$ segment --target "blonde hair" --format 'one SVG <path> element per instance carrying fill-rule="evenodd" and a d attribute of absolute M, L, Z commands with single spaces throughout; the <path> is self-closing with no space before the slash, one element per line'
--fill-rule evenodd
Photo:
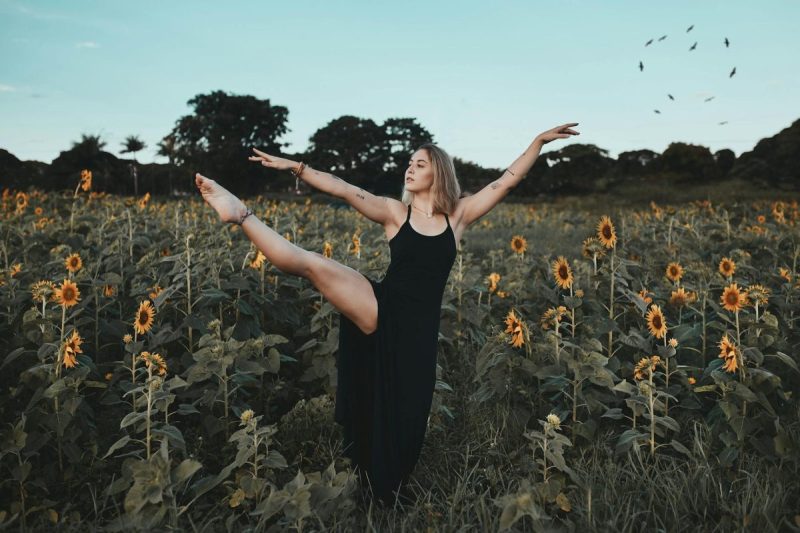
<path fill-rule="evenodd" d="M 434 199 L 433 212 L 452 213 L 461 195 L 461 191 L 452 158 L 442 149 L 432 143 L 423 143 L 417 150 L 425 150 L 430 158 L 433 171 L 433 182 L 431 186 L 431 193 Z M 407 190 L 404 184 L 401 200 L 405 205 L 410 205 L 414 197 L 414 193 Z"/>

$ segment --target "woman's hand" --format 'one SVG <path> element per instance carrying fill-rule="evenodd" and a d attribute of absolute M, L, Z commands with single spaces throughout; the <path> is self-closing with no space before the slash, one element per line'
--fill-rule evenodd
<path fill-rule="evenodd" d="M 291 160 L 273 156 L 253 148 L 253 150 L 257 155 L 248 157 L 249 161 L 260 162 L 264 166 L 280 170 L 294 169 L 300 164 Z"/>
<path fill-rule="evenodd" d="M 566 123 L 568 124 L 561 125 L 541 133 L 535 138 L 534 142 L 540 142 L 541 144 L 545 144 L 557 139 L 566 138 L 570 137 L 572 135 L 579 135 L 580 133 L 570 128 L 577 125 L 579 123 Z"/>

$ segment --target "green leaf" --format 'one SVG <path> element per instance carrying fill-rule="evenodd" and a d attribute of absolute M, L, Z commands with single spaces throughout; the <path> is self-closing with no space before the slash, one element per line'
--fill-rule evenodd
<path fill-rule="evenodd" d="M 130 437 L 126 435 L 121 438 L 113 444 L 111 446 L 106 453 L 101 459 L 104 459 L 118 449 L 119 449 L 126 445 L 131 439 Z"/>
<path fill-rule="evenodd" d="M 672 439 L 674 440 L 671 440 L 670 445 L 677 451 L 687 456 L 688 457 L 692 457 L 692 455 L 691 451 L 682 444 L 676 440 Z"/>
<path fill-rule="evenodd" d="M 772 357 L 776 358 L 786 364 L 792 368 L 796 371 L 800 372 L 797 364 L 791 356 L 779 351 L 775 354 L 768 354 L 764 357 Z"/>

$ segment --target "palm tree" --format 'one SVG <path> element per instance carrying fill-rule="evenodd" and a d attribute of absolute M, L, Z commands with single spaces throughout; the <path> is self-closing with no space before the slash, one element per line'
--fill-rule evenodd
<path fill-rule="evenodd" d="M 169 165 L 168 169 L 169 189 L 170 196 L 173 194 L 172 181 L 172 167 L 173 167 L 176 155 L 175 142 L 175 137 L 168 133 L 158 144 L 158 150 L 157 155 L 168 158 Z"/>
<path fill-rule="evenodd" d="M 147 145 L 137 136 L 128 136 L 123 143 L 123 149 L 120 153 L 133 153 L 134 161 L 132 168 L 132 172 L 134 180 L 134 192 L 135 196 L 138 196 L 138 177 L 136 153 L 144 149 Z"/>

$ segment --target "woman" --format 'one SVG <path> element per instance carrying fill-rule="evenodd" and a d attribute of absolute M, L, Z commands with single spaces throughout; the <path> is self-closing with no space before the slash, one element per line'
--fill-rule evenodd
<path fill-rule="evenodd" d="M 553 140 L 580 134 L 571 128 L 579 123 L 567 123 L 539 134 L 524 153 L 515 160 L 499 178 L 471 196 L 462 197 L 451 158 L 435 144 L 425 143 L 410 157 L 401 200 L 373 195 L 331 174 L 256 150 L 249 159 L 270 168 L 287 169 L 314 187 L 345 200 L 367 218 L 384 226 L 392 257 L 383 280 L 376 281 L 321 254 L 295 246 L 255 217 L 245 204 L 213 180 L 197 174 L 196 183 L 205 201 L 217 211 L 222 221 L 238 223 L 246 235 L 279 270 L 307 278 L 340 313 L 340 325 L 335 420 L 343 426 L 345 452 L 379 500 L 388 503 L 407 480 L 419 456 L 426 429 L 434 386 L 442 294 L 457 252 L 457 244 L 466 228 L 493 208 L 522 179 L 535 162 L 543 145 Z"/>

